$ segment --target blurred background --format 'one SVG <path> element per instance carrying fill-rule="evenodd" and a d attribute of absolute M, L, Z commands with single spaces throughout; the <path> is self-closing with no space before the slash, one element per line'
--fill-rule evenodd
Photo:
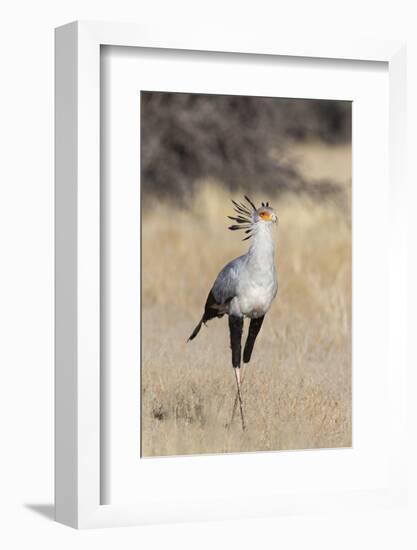
<path fill-rule="evenodd" d="M 338 101 L 141 92 L 142 283 L 142 452 L 143 456 L 335 447 L 349 447 L 351 438 L 351 102 Z M 231 365 L 227 319 L 212 320 L 193 342 L 186 344 L 188 336 L 200 318 L 207 295 L 218 272 L 227 262 L 248 250 L 238 234 L 227 230 L 232 209 L 230 199 L 239 199 L 246 193 L 256 202 L 269 201 L 278 213 L 276 260 L 279 280 L 278 294 L 257 341 L 244 392 L 248 430 L 242 434 L 238 418 L 227 428 L 234 399 L 235 382 Z"/>
<path fill-rule="evenodd" d="M 351 102 L 318 100 L 310 100 L 147 92 L 142 92 L 141 100 L 142 156 L 142 189 L 145 200 L 149 194 L 184 202 L 193 194 L 205 178 L 219 179 L 225 187 L 232 191 L 243 189 L 276 193 L 283 191 L 312 191 L 308 185 L 311 179 L 295 161 L 292 149 L 294 145 L 321 144 L 328 150 L 336 146 L 351 146 Z M 324 172 L 315 174 L 316 184 L 314 191 L 328 192 L 332 174 Z M 336 174 L 348 179 L 350 173 Z"/>

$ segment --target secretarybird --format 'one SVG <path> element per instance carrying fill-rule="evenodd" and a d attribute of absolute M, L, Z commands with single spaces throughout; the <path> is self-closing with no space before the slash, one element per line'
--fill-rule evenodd
<path fill-rule="evenodd" d="M 227 216 L 237 224 L 229 226 L 230 230 L 244 230 L 247 235 L 243 240 L 252 239 L 251 245 L 246 253 L 228 263 L 219 273 L 208 295 L 202 317 L 189 338 L 189 341 L 194 339 L 200 331 L 202 324 L 216 317 L 221 318 L 224 314 L 228 315 L 232 360 L 237 386 L 237 391 L 232 414 L 232 423 L 238 400 L 240 407 L 242 430 L 246 428 L 241 390 L 245 365 L 250 361 L 255 341 L 263 322 L 264 317 L 277 293 L 278 285 L 275 264 L 275 249 L 272 234 L 272 225 L 277 222 L 277 217 L 273 209 L 266 203 L 257 208 L 251 200 L 245 195 L 245 199 L 248 204 L 232 201 L 237 215 L 233 217 Z M 245 316 L 251 320 L 243 354 L 242 376 L 240 372 L 241 362 L 241 341 Z"/>

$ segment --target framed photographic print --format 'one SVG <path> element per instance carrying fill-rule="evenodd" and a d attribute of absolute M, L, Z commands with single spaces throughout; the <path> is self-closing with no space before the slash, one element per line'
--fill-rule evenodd
<path fill-rule="evenodd" d="M 404 461 L 405 297 L 395 293 L 405 282 L 405 259 L 396 244 L 404 230 L 403 166 L 405 45 L 382 41 L 338 43 L 304 42 L 294 45 L 267 35 L 248 41 L 244 33 L 177 32 L 117 24 L 77 22 L 56 30 L 56 519 L 75 528 L 221 518 L 252 517 L 312 510 L 396 505 L 405 499 Z"/>

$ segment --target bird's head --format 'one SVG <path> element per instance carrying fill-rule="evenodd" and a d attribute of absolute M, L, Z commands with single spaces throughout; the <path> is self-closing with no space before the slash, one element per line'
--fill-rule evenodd
<path fill-rule="evenodd" d="M 263 201 L 258 209 L 246 194 L 244 197 L 248 204 L 241 202 L 239 203 L 233 200 L 232 201 L 237 216 L 229 216 L 227 217 L 237 223 L 229 226 L 229 230 L 237 230 L 242 229 L 249 235 L 242 240 L 248 240 L 252 236 L 254 228 L 259 224 L 265 224 L 269 225 L 277 222 L 277 216 L 272 207 L 269 206 L 269 202 L 263 203 Z"/>
<path fill-rule="evenodd" d="M 276 223 L 277 221 L 277 217 L 272 207 L 270 207 L 268 202 L 266 203 L 260 203 L 263 205 L 255 211 L 255 221 L 257 222 L 268 223 Z"/>

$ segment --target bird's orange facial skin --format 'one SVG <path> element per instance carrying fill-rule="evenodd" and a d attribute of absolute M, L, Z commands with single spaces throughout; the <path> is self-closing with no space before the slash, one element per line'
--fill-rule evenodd
<path fill-rule="evenodd" d="M 267 221 L 273 221 L 273 216 L 271 212 L 265 211 L 260 211 L 259 214 L 259 216 L 262 220 Z"/>

